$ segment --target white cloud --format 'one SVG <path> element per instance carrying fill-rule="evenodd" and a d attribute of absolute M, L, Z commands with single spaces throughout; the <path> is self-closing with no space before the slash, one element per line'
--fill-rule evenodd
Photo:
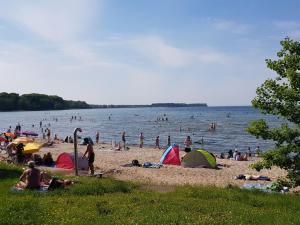
<path fill-rule="evenodd" d="M 279 29 L 280 30 L 286 34 L 286 36 L 288 36 L 292 38 L 300 38 L 300 22 L 298 21 L 277 21 L 273 23 L 275 28 Z"/>
<path fill-rule="evenodd" d="M 274 21 L 274 26 L 280 29 L 286 29 L 291 30 L 300 28 L 300 22 L 292 21 L 276 21 L 275 23 Z"/>
<path fill-rule="evenodd" d="M 219 52 L 211 50 L 184 49 L 173 46 L 169 44 L 163 39 L 157 36 L 150 36 L 148 37 L 142 37 L 129 41 L 132 45 L 134 49 L 135 49 L 143 55 L 162 65 L 172 67 L 179 67 L 188 66 L 194 63 L 222 63 L 226 62 L 230 59 L 229 55 Z"/>
<path fill-rule="evenodd" d="M 249 31 L 250 27 L 249 25 L 243 24 L 233 21 L 224 20 L 220 19 L 211 19 L 212 21 L 211 20 L 212 25 L 216 30 L 223 31 L 231 32 L 237 34 L 243 34 Z"/>
<path fill-rule="evenodd" d="M 3 2 L 0 11 L 0 17 L 5 18 L 3 19 L 14 21 L 19 26 L 24 27 L 44 39 L 49 41 L 58 42 L 62 42 L 72 40 L 85 31 L 91 24 L 90 24 L 95 13 L 95 8 L 96 0 L 62 0 L 40 1 L 21 1 L 11 0 L 4 3 Z"/>

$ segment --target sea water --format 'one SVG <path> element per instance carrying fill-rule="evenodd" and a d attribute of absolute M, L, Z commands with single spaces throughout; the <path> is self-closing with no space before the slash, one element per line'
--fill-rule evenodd
<path fill-rule="evenodd" d="M 80 127 L 82 130 L 81 136 L 91 136 L 94 141 L 97 130 L 100 132 L 100 141 L 108 143 L 121 141 L 121 135 L 124 130 L 126 133 L 126 141 L 128 144 L 135 145 L 139 144 L 139 136 L 142 131 L 144 135 L 144 144 L 150 146 L 154 146 L 156 137 L 160 137 L 161 146 L 166 147 L 167 143 L 167 138 L 170 134 L 171 139 L 171 143 L 179 144 L 181 148 L 184 148 L 184 141 L 187 135 L 191 136 L 193 143 L 193 148 L 203 148 L 216 153 L 226 152 L 230 149 L 238 149 L 246 152 L 249 146 L 253 152 L 257 145 L 262 151 L 273 147 L 274 143 L 265 140 L 257 139 L 249 134 L 245 130 L 249 125 L 251 121 L 263 118 L 272 126 L 277 126 L 280 122 L 276 116 L 264 115 L 257 110 L 250 107 L 173 107 L 170 108 L 160 107 L 158 108 L 119 108 L 78 110 L 44 111 L 6 112 L 0 112 L 0 131 L 5 132 L 11 126 L 13 131 L 17 123 L 21 124 L 23 130 L 28 130 L 37 132 L 41 138 L 42 130 L 39 124 L 41 120 L 44 131 L 47 126 L 51 131 L 51 135 L 57 134 L 59 138 L 64 138 L 73 134 L 75 128 Z M 216 123 L 216 128 L 215 132 L 209 129 L 211 123 Z M 77 118 L 71 120 L 72 116 Z"/>

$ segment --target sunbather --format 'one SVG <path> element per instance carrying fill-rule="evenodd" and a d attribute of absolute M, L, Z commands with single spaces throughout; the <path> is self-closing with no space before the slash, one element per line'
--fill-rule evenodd
<path fill-rule="evenodd" d="M 41 177 L 40 170 L 36 168 L 35 169 L 35 165 L 34 161 L 30 161 L 28 164 L 29 169 L 25 170 L 22 175 L 21 174 L 20 180 L 16 185 L 17 188 L 28 189 L 39 189 L 41 185 L 40 184 Z"/>
<path fill-rule="evenodd" d="M 65 180 L 54 177 L 52 177 L 46 172 L 42 172 L 41 175 L 41 181 L 42 185 L 46 187 L 48 186 L 48 190 L 51 190 L 60 188 L 64 188 L 73 184 L 73 182 L 69 180 Z"/>

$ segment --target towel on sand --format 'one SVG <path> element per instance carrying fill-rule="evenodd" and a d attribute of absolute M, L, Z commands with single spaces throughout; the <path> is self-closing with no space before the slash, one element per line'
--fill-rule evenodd
<path fill-rule="evenodd" d="M 144 168 L 160 168 L 163 166 L 159 163 L 145 162 L 143 165 Z"/>

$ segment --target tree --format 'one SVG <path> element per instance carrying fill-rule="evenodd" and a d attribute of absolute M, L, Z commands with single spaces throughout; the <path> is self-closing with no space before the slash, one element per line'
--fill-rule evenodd
<path fill-rule="evenodd" d="M 92 107 L 83 101 L 68 101 L 58 96 L 48 96 L 50 95 L 31 93 L 33 94 L 25 94 L 20 96 L 19 94 L 2 92 L 4 93 L 0 93 L 0 111 L 4 111 L 25 110 L 51 110 L 74 109 L 82 109 L 90 108 Z"/>
<path fill-rule="evenodd" d="M 286 38 L 280 42 L 282 49 L 277 53 L 278 59 L 276 60 L 266 59 L 267 67 L 277 73 L 275 79 L 267 79 L 256 91 L 257 96 L 252 101 L 252 105 L 256 108 L 260 109 L 261 113 L 275 115 L 281 118 L 283 122 L 279 127 L 271 127 L 263 120 L 253 121 L 247 131 L 258 138 L 262 138 L 266 140 L 272 140 L 276 143 L 274 148 L 262 154 L 262 160 L 254 164 L 253 167 L 258 170 L 265 168 L 269 169 L 273 166 L 277 166 L 288 171 L 287 177 L 295 185 L 300 185 L 300 43 L 289 38 Z"/>

